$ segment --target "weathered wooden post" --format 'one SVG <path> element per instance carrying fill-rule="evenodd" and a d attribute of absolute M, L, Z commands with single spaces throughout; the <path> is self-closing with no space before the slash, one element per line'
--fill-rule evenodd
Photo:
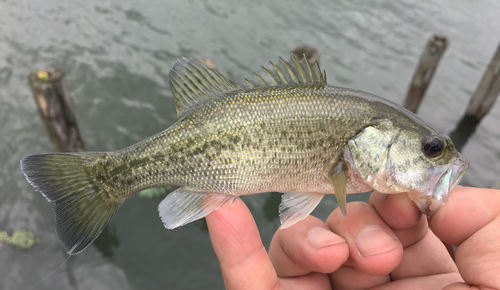
<path fill-rule="evenodd" d="M 319 62 L 320 57 L 319 53 L 315 48 L 310 46 L 304 45 L 305 46 L 300 46 L 293 49 L 291 52 L 298 60 L 302 60 L 304 56 L 304 54 L 310 64 L 315 64 L 313 63 Z"/>
<path fill-rule="evenodd" d="M 29 85 L 50 138 L 54 152 L 83 152 L 83 143 L 77 125 L 76 118 L 73 112 L 68 99 L 65 94 L 62 84 L 64 74 L 58 70 L 50 67 L 46 69 L 33 71 L 28 77 Z"/>
<path fill-rule="evenodd" d="M 457 125 L 455 129 L 451 132 L 450 137 L 452 138 L 457 149 L 461 150 L 469 138 L 475 131 L 482 118 L 490 111 L 500 93 L 500 43 L 495 53 L 488 66 L 469 103 L 465 113 Z"/>
<path fill-rule="evenodd" d="M 420 58 L 419 64 L 414 74 L 404 103 L 404 107 L 415 113 L 418 109 L 420 103 L 427 89 L 438 66 L 439 62 L 449 43 L 449 39 L 444 36 L 433 35 L 429 39 L 422 55 Z"/>

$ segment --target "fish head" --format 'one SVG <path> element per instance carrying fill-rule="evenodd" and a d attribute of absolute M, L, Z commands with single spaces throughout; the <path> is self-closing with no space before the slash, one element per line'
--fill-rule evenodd
<path fill-rule="evenodd" d="M 435 130 L 419 130 L 404 128 L 394 125 L 390 120 L 384 120 L 366 128 L 349 141 L 344 151 L 344 157 L 357 180 L 361 179 L 365 183 L 377 191 L 388 194 L 395 193 L 408 192 L 409 197 L 414 201 L 422 212 L 429 216 L 433 214 L 440 206 L 446 203 L 449 194 L 458 183 L 469 168 L 469 164 L 463 155 L 457 151 L 451 139 L 442 132 Z"/>
<path fill-rule="evenodd" d="M 451 139 L 444 134 L 436 134 L 434 135 L 428 135 L 421 138 L 421 155 L 424 157 L 418 158 L 420 162 L 416 162 L 416 166 L 427 167 L 428 169 L 427 177 L 424 184 L 417 187 L 410 187 L 409 196 L 417 205 L 422 212 L 429 216 L 435 213 L 440 206 L 446 203 L 450 192 L 457 186 L 462 178 L 469 168 L 469 163 L 461 153 L 457 151 Z"/>

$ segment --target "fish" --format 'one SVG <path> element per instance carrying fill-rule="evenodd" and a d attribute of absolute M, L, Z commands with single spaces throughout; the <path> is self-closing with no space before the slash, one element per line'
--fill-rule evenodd
<path fill-rule="evenodd" d="M 79 254 L 95 240 L 111 218 L 127 198 L 144 189 L 168 185 L 179 187 L 161 201 L 157 209 L 166 229 L 172 229 L 202 218 L 239 196 L 270 192 L 283 193 L 279 208 L 281 228 L 287 228 L 308 216 L 326 194 L 335 194 L 341 211 L 346 217 L 346 194 L 374 190 L 388 194 L 406 192 L 422 212 L 430 216 L 446 201 L 449 193 L 459 182 L 469 167 L 467 160 L 457 150 L 448 136 L 404 108 L 383 98 L 361 91 L 327 85 L 326 74 L 317 63 L 313 65 L 292 55 L 288 62 L 280 57 L 276 64 L 270 62 L 241 86 L 195 59 L 183 57 L 177 60 L 169 72 L 168 79 L 176 105 L 177 121 L 166 130 L 126 148 L 110 152 L 52 153 L 27 156 L 20 161 L 21 169 L 29 183 L 50 202 L 54 202 L 56 229 L 60 242 L 70 255 Z"/>

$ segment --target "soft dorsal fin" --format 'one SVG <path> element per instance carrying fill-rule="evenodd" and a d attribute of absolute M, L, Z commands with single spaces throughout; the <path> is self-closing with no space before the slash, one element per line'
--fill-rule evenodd
<path fill-rule="evenodd" d="M 301 62 L 292 54 L 289 60 L 285 61 L 280 57 L 278 62 L 276 65 L 271 62 L 269 68 L 262 67 L 261 72 L 258 74 L 254 73 L 252 80 L 245 79 L 249 87 L 254 88 L 284 86 L 291 86 L 311 84 L 326 85 L 326 72 L 321 72 L 318 62 L 311 66 L 305 57 Z"/>
<path fill-rule="evenodd" d="M 231 91 L 242 88 L 232 81 L 225 78 L 217 71 L 208 67 L 196 59 L 183 57 L 177 60 L 168 75 L 170 85 L 175 101 L 178 119 L 190 107 L 200 102 Z"/>

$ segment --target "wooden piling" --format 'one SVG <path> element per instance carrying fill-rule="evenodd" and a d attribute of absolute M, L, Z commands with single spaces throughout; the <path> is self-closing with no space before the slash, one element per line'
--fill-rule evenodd
<path fill-rule="evenodd" d="M 500 44 L 499 44 L 495 53 L 488 66 L 469 103 L 464 115 L 450 135 L 457 149 L 460 150 L 464 146 L 468 139 L 475 131 L 482 118 L 487 115 L 490 110 L 493 106 L 500 93 Z"/>
<path fill-rule="evenodd" d="M 315 64 L 313 63 L 319 62 L 320 57 L 319 52 L 315 48 L 310 46 L 304 45 L 305 46 L 301 46 L 294 48 L 291 52 L 298 60 L 302 60 L 304 58 L 304 54 L 310 64 Z"/>
<path fill-rule="evenodd" d="M 62 83 L 64 76 L 63 72 L 53 68 L 33 71 L 28 77 L 29 85 L 50 138 L 54 152 L 83 152 L 83 144 L 72 108 L 63 88 Z"/>
<path fill-rule="evenodd" d="M 413 112 L 416 113 L 426 91 L 438 66 L 440 60 L 449 44 L 449 40 L 444 36 L 433 35 L 429 39 L 423 53 L 420 58 L 419 64 L 414 74 L 404 103 L 404 107 Z"/>

